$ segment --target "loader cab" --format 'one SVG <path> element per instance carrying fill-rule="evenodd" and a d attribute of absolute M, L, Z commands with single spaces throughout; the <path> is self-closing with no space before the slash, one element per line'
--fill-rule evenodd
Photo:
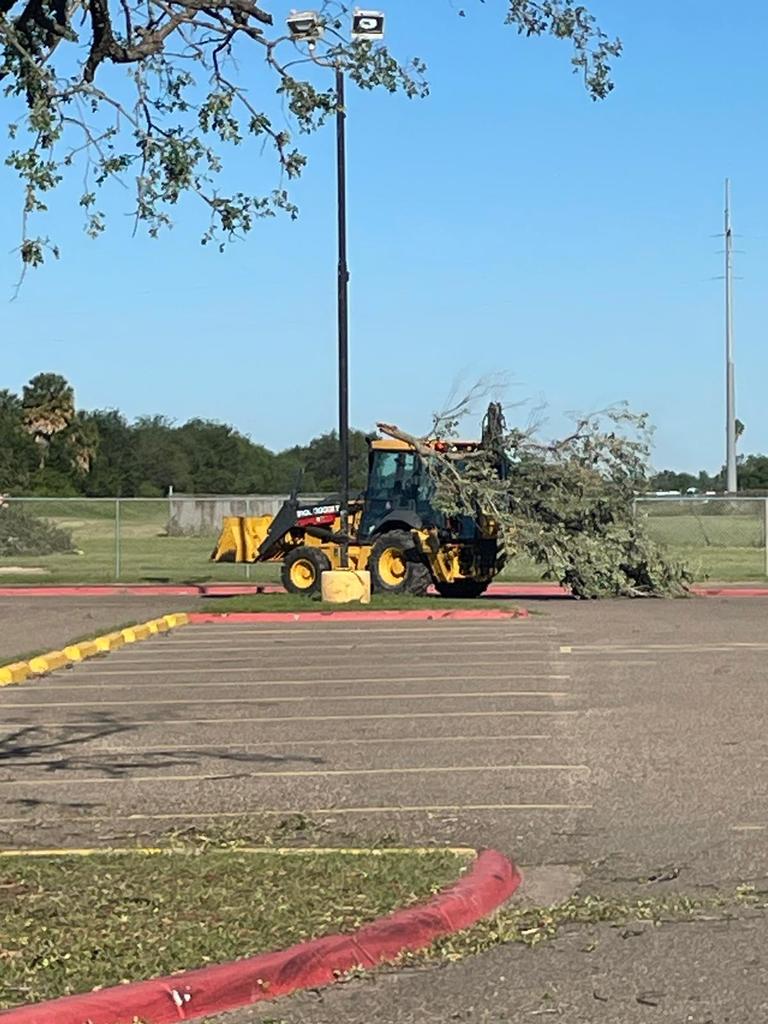
<path fill-rule="evenodd" d="M 429 526 L 434 523 L 437 515 L 431 504 L 432 485 L 421 458 L 409 445 L 398 441 L 372 441 L 369 452 L 369 470 L 364 510 L 360 526 L 360 536 L 363 541 L 370 537 L 382 521 L 400 512 L 407 513 L 409 518 Z"/>

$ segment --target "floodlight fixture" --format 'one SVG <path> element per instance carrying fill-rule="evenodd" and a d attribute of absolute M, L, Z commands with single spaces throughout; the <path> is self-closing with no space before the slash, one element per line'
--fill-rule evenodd
<path fill-rule="evenodd" d="M 324 28 L 323 19 L 317 11 L 297 11 L 293 10 L 287 18 L 287 25 L 291 38 L 297 42 L 303 42 L 314 43 L 323 36 Z"/>
<path fill-rule="evenodd" d="M 357 9 L 353 15 L 351 37 L 355 40 L 375 41 L 384 38 L 385 30 L 385 14 L 378 11 Z"/>

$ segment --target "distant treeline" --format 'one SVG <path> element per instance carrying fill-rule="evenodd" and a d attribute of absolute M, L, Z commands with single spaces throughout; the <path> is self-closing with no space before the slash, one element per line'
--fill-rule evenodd
<path fill-rule="evenodd" d="M 338 487 L 338 441 L 336 433 L 325 434 L 303 445 L 275 453 L 227 425 L 197 418 L 178 426 L 163 416 L 146 416 L 130 422 L 118 410 L 77 410 L 73 388 L 61 375 L 48 373 L 35 376 L 19 395 L 0 389 L 0 494 L 54 496 L 122 496 L 157 497 L 166 495 L 171 486 L 178 493 L 289 493 L 300 476 L 303 492 L 331 492 Z M 366 435 L 360 431 L 350 432 L 352 487 L 363 489 L 366 475 Z"/>
<path fill-rule="evenodd" d="M 169 492 L 224 494 L 288 493 L 300 478 L 304 493 L 330 493 L 338 488 L 338 439 L 335 433 L 323 434 L 306 444 L 275 453 L 225 424 L 197 418 L 178 426 L 162 415 L 146 416 L 131 422 L 117 410 L 83 410 L 76 407 L 74 390 L 64 377 L 48 372 L 32 378 L 19 395 L 0 389 L 0 494 L 55 496 L 118 496 L 161 497 Z M 725 472 L 712 476 L 703 471 L 696 475 L 666 470 L 653 475 L 647 484 L 650 491 L 723 491 Z M 739 457 L 739 490 L 768 491 L 768 455 L 748 455 Z M 350 432 L 352 489 L 361 490 L 365 485 L 367 458 L 366 435 L 361 431 Z"/>
<path fill-rule="evenodd" d="M 688 493 L 724 492 L 726 484 L 725 467 L 717 475 L 710 475 L 704 471 L 694 474 L 669 470 L 659 472 L 650 477 L 648 487 L 649 491 Z M 768 456 L 757 454 L 739 456 L 737 470 L 739 491 L 750 492 L 761 492 L 768 491 Z"/>

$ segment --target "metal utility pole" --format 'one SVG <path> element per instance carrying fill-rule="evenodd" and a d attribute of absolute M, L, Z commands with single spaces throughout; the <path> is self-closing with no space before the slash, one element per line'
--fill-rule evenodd
<path fill-rule="evenodd" d="M 312 10 L 292 11 L 286 20 L 289 34 L 294 43 L 303 43 L 308 46 L 310 58 L 323 67 L 334 66 L 337 110 L 337 204 L 338 226 L 338 270 L 337 291 L 338 313 L 338 374 L 340 481 L 340 527 L 342 538 L 340 545 L 340 567 L 349 567 L 349 495 L 350 487 L 349 446 L 348 343 L 349 339 L 348 296 L 349 274 L 347 255 L 346 138 L 345 81 L 343 65 L 334 54 L 335 42 L 324 58 L 316 58 L 315 51 L 327 28 L 324 3 L 322 12 Z M 356 9 L 351 18 L 351 40 L 372 43 L 384 38 L 386 17 L 381 11 Z"/>
<path fill-rule="evenodd" d="M 345 98 L 345 83 L 343 69 L 336 67 L 337 128 L 337 195 L 338 217 L 338 380 L 339 416 L 341 532 L 343 536 L 340 553 L 340 568 L 348 568 L 348 516 L 350 483 L 349 460 L 349 401 L 348 382 L 349 378 L 348 355 L 349 324 L 348 317 L 348 293 L 349 273 L 347 257 L 346 179 Z"/>
<path fill-rule="evenodd" d="M 735 375 L 733 345 L 733 236 L 731 220 L 731 196 L 730 179 L 726 179 L 725 186 L 725 306 L 726 334 L 726 491 L 734 494 L 737 490 L 735 387 Z"/>

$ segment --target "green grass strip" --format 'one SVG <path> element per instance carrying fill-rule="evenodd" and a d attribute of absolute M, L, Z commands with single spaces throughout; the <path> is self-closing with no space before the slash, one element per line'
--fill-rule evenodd
<path fill-rule="evenodd" d="M 501 597 L 485 597 L 478 599 L 452 599 L 429 595 L 421 597 L 405 596 L 374 595 L 369 605 L 354 604 L 340 605 L 301 595 L 276 593 L 268 594 L 246 595 L 228 598 L 211 599 L 203 605 L 202 611 L 215 614 L 237 613 L 328 612 L 343 610 L 352 610 L 362 612 L 428 610 L 438 614 L 458 610 L 500 610 L 513 614 L 520 607 L 515 601 Z"/>
<path fill-rule="evenodd" d="M 420 902 L 458 878 L 469 859 L 441 849 L 424 855 L 405 851 L 386 855 L 329 853 L 315 855 L 268 852 L 250 853 L 210 849 L 202 851 L 118 854 L 100 853 L 92 856 L 0 859 L 0 1008 L 157 976 L 279 949 L 328 933 L 350 930 L 401 907 Z"/>

